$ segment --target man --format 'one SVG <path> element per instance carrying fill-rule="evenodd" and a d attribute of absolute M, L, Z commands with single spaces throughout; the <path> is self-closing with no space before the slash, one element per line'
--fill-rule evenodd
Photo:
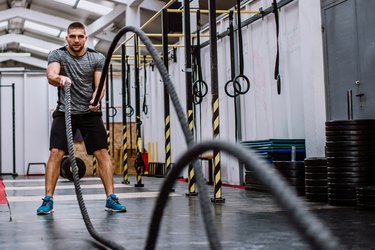
<path fill-rule="evenodd" d="M 58 88 L 58 101 L 57 107 L 53 114 L 53 122 L 51 130 L 50 143 L 50 155 L 46 166 L 45 185 L 45 196 L 42 204 L 37 210 L 37 214 L 48 214 L 53 212 L 53 196 L 60 171 L 60 162 L 64 155 L 68 153 L 64 114 L 65 110 L 65 95 L 64 88 L 65 84 L 71 84 L 71 108 L 73 135 L 77 129 L 79 129 L 85 142 L 86 149 L 88 154 L 92 154 L 96 157 L 98 164 L 98 174 L 102 181 L 107 198 L 105 207 L 107 211 L 120 212 L 126 212 L 126 207 L 120 204 L 114 192 L 113 171 L 111 161 L 107 149 L 107 136 L 101 116 L 100 104 L 94 106 L 93 103 L 99 83 L 105 59 L 103 55 L 91 49 L 86 47 L 87 36 L 85 26 L 81 23 L 75 22 L 69 25 L 66 38 L 67 46 L 58 49 L 51 52 L 48 57 L 47 77 L 50 84 Z M 104 89 L 101 95 L 101 99 L 104 94 Z"/>

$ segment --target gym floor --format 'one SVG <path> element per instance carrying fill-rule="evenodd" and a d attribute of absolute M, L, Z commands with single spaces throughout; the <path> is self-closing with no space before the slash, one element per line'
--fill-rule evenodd
<path fill-rule="evenodd" d="M 44 177 L 19 177 L 15 178 L 3 176 L 3 182 L 10 209 L 7 204 L 0 204 L 0 249 L 106 249 L 91 237 L 85 227 L 76 198 L 73 183 L 60 178 L 55 195 L 55 211 L 52 215 L 36 216 L 36 208 L 40 205 L 44 190 Z M 285 213 L 274 203 L 271 194 L 230 187 L 223 187 L 224 204 L 211 204 L 223 249 L 310 249 L 288 222 Z M 128 209 L 128 213 L 108 213 L 104 211 L 105 197 L 99 178 L 83 178 L 81 184 L 88 212 L 95 228 L 98 233 L 128 249 L 143 249 L 146 241 L 151 215 L 163 178 L 143 177 L 144 188 L 134 188 L 134 179 L 130 185 L 122 185 L 120 177 L 115 177 L 115 189 L 121 201 Z M 156 249 L 209 249 L 201 214 L 198 197 L 186 198 L 187 182 L 177 182 L 164 213 Z M 375 249 L 374 241 L 375 225 L 375 211 L 355 208 L 330 206 L 324 203 L 305 202 L 311 211 L 319 217 L 347 249 Z"/>

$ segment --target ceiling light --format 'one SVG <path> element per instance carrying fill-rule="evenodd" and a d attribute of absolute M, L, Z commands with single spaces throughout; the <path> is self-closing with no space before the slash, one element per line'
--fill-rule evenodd
<path fill-rule="evenodd" d="M 20 46 L 24 48 L 39 52 L 46 54 L 47 54 L 51 51 L 50 50 L 40 47 L 25 43 L 20 43 Z"/>
<path fill-rule="evenodd" d="M 99 4 L 95 3 L 85 0 L 80 0 L 78 3 L 77 8 L 80 9 L 95 13 L 101 15 L 105 15 L 112 11 L 114 9 L 113 8 Z M 54 0 L 54 1 L 69 5 L 72 7 L 75 6 L 75 5 L 77 1 L 75 0 Z"/>
<path fill-rule="evenodd" d="M 21 71 L 25 71 L 25 68 L 23 67 L 5 67 L 1 68 L 0 66 L 0 72 L 6 72 Z"/>
<path fill-rule="evenodd" d="M 32 55 L 29 53 L 19 53 L 7 52 L 5 53 L 0 53 L 0 57 L 29 57 Z"/>
<path fill-rule="evenodd" d="M 24 24 L 24 28 L 47 34 L 56 37 L 58 37 L 60 33 L 60 30 L 52 27 L 40 24 L 26 20 Z"/>
<path fill-rule="evenodd" d="M 0 22 L 0 29 L 6 29 L 8 25 L 8 21 L 4 21 Z"/>

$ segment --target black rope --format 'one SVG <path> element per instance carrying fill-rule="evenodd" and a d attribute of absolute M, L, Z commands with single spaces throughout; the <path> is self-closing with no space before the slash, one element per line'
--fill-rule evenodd
<path fill-rule="evenodd" d="M 197 159 L 199 155 L 212 150 L 223 151 L 239 159 L 240 161 L 245 163 L 246 169 L 254 172 L 256 176 L 264 185 L 268 187 L 279 206 L 286 210 L 291 223 L 297 230 L 304 239 L 308 242 L 312 249 L 323 250 L 332 250 L 341 249 L 337 239 L 331 233 L 307 207 L 303 203 L 295 194 L 295 193 L 279 173 L 272 169 L 266 161 L 261 158 L 252 150 L 248 150 L 236 145 L 225 142 L 215 140 L 193 145 L 179 158 L 169 173 L 161 188 L 159 196 L 153 211 L 152 220 L 149 228 L 146 249 L 154 249 L 155 247 L 164 207 L 165 207 L 170 193 L 176 180 L 180 175 L 182 171 L 193 159 Z"/>
<path fill-rule="evenodd" d="M 276 28 L 277 46 L 276 58 L 275 62 L 274 79 L 277 80 L 277 92 L 280 96 L 281 92 L 281 78 L 279 70 L 279 12 L 278 7 L 277 0 L 273 0 L 272 7 L 273 5 L 273 11 L 275 18 Z"/>
<path fill-rule="evenodd" d="M 103 75 L 107 74 L 108 66 L 116 45 L 122 36 L 128 32 L 132 32 L 138 35 L 152 56 L 159 71 L 166 89 L 169 94 L 174 107 L 188 146 L 188 150 L 170 171 L 164 183 L 156 205 L 154 209 L 154 214 L 153 221 L 150 226 L 149 235 L 147 241 L 146 249 L 154 249 L 156 242 L 159 224 L 168 198 L 168 194 L 172 187 L 182 168 L 192 161 L 196 174 L 196 182 L 200 193 L 199 198 L 205 228 L 211 249 L 221 249 L 217 230 L 214 223 L 206 185 L 203 176 L 202 170 L 198 165 L 196 161 L 197 157 L 205 151 L 210 150 L 221 150 L 237 157 L 240 161 L 244 162 L 248 169 L 253 170 L 257 176 L 271 191 L 274 197 L 281 207 L 285 208 L 293 224 L 307 241 L 313 249 L 340 249 L 338 242 L 316 217 L 306 209 L 301 201 L 282 178 L 282 177 L 269 167 L 251 151 L 247 151 L 239 146 L 218 141 L 210 142 L 204 144 L 194 145 L 194 139 L 189 127 L 185 113 L 182 107 L 175 89 L 172 83 L 167 70 L 163 62 L 159 57 L 149 38 L 140 30 L 134 27 L 124 27 L 117 34 L 109 49 L 105 63 L 101 80 L 98 89 L 98 93 L 101 93 L 104 83 Z M 74 169 L 74 173 L 77 185 L 76 192 L 79 188 L 78 173 L 76 166 L 72 144 L 70 142 L 69 153 L 73 159 L 71 159 Z M 76 194 L 82 211 L 83 198 Z M 113 242 L 109 242 L 112 248 L 119 246 Z M 88 217 L 84 216 L 85 224 L 89 223 Z M 67 129 L 67 137 L 72 139 L 72 133 L 69 134 Z M 95 99 L 97 104 L 100 98 L 98 94 Z M 66 119 L 70 119 L 70 116 L 66 114 Z M 92 234 L 94 238 L 97 237 L 98 235 Z M 165 201 L 160 204 L 159 200 Z"/>
<path fill-rule="evenodd" d="M 94 228 L 92 224 L 86 208 L 81 189 L 80 185 L 80 181 L 76 159 L 74 154 L 73 141 L 73 135 L 71 121 L 71 98 L 70 87 L 71 83 L 65 82 L 65 115 L 66 133 L 68 145 L 69 157 L 72 166 L 73 174 L 73 178 L 77 199 L 83 219 L 86 227 L 91 236 L 99 242 L 108 247 L 115 249 L 125 249 L 125 248 L 110 240 L 98 234 Z"/>

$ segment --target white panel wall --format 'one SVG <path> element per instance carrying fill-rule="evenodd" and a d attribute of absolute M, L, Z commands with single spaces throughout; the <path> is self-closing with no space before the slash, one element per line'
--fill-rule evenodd
<path fill-rule="evenodd" d="M 241 114 L 242 140 L 254 140 L 276 138 L 306 138 L 307 156 L 324 156 L 324 126 L 325 116 L 324 81 L 320 7 L 319 1 L 300 1 L 296 0 L 280 10 L 280 71 L 282 79 L 282 94 L 277 96 L 276 82 L 273 78 L 276 48 L 276 38 L 274 15 L 269 15 L 243 29 L 245 73 L 250 78 L 251 84 L 250 92 L 240 98 Z M 2 84 L 16 83 L 17 163 L 17 171 L 21 174 L 25 172 L 28 162 L 45 162 L 48 156 L 49 132 L 51 121 L 50 115 L 56 106 L 57 95 L 56 88 L 49 86 L 43 74 L 3 75 Z M 154 145 L 155 160 L 161 162 L 165 161 L 164 136 L 164 87 L 156 67 L 153 72 L 148 66 L 147 99 L 149 114 L 141 114 L 145 149 L 149 143 Z M 220 139 L 235 143 L 233 99 L 225 95 L 224 86 L 230 75 L 230 67 L 229 38 L 218 41 L 219 73 Z M 209 87 L 209 93 L 204 99 L 200 107 L 201 113 L 197 105 L 196 121 L 197 125 L 196 135 L 198 141 L 212 139 L 212 117 L 210 89 L 211 84 L 210 59 L 209 47 L 205 47 L 202 51 L 203 76 Z M 10 124 L 4 117 L 11 117 L 9 113 L 9 99 L 6 92 L 2 90 L 1 102 L 2 106 L 2 152 L 3 172 L 11 172 L 11 153 L 9 147 L 11 141 Z M 178 93 L 184 110 L 186 105 L 185 75 L 184 74 L 185 64 L 184 49 L 177 49 L 177 63 L 169 61 L 170 75 Z M 173 106 L 171 103 L 171 125 L 172 163 L 186 150 L 185 141 Z M 222 154 L 222 177 L 224 183 L 239 184 L 239 169 L 237 160 Z M 114 106 L 119 107 L 115 122 L 122 122 L 122 102 L 121 77 L 114 75 Z M 250 2 L 248 9 L 257 9 L 271 6 L 272 0 L 259 0 Z M 222 17 L 218 23 L 218 32 L 226 31 L 228 26 L 227 17 Z M 134 84 L 134 72 L 132 68 L 131 77 L 132 105 L 135 109 Z M 143 72 L 141 72 L 141 99 L 143 102 Z M 243 20 L 251 16 L 244 15 Z"/>
<path fill-rule="evenodd" d="M 26 173 L 28 163 L 33 162 L 46 162 L 48 156 L 49 138 L 48 115 L 48 87 L 46 79 L 43 74 L 7 74 L 3 73 L 2 81 L 2 85 L 6 85 L 15 83 L 15 93 L 16 135 L 16 172 L 21 175 Z M 2 153 L 1 157 L 2 163 L 2 173 L 10 173 L 13 171 L 12 166 L 12 122 L 11 88 L 2 88 L 1 99 L 1 114 L 2 118 L 1 137 Z M 30 173 L 44 173 L 44 167 L 40 166 L 32 166 Z"/>
<path fill-rule="evenodd" d="M 245 74 L 250 77 L 251 85 L 250 92 L 240 98 L 241 110 L 242 140 L 255 140 L 275 138 L 295 139 L 306 138 L 307 156 L 324 156 L 324 131 L 325 111 L 321 33 L 320 6 L 318 1 L 295 1 L 280 9 L 280 70 L 282 81 L 282 95 L 277 95 L 276 82 L 273 78 L 276 52 L 276 36 L 274 16 L 271 14 L 243 29 L 245 68 Z M 219 75 L 220 129 L 220 139 L 235 143 L 234 116 L 234 108 L 233 99 L 225 95 L 224 86 L 230 75 L 230 67 L 229 38 L 218 41 Z M 202 136 L 198 140 L 212 139 L 212 123 L 211 98 L 209 94 L 204 100 L 201 106 L 202 117 L 200 122 L 198 112 L 197 115 L 198 130 L 202 129 Z M 181 72 L 185 64 L 183 49 L 178 49 L 178 63 L 170 63 L 170 74 L 185 108 L 185 95 L 184 76 Z M 222 159 L 222 177 L 224 182 L 235 184 L 239 184 L 239 172 L 237 160 L 223 154 Z M 183 141 L 181 134 L 172 131 L 172 162 L 184 152 Z M 203 75 L 210 88 L 210 60 L 209 47 L 205 47 L 202 52 Z M 247 9 L 254 9 L 265 8 L 271 6 L 272 0 L 251 1 Z M 218 23 L 218 33 L 226 30 L 228 26 L 228 21 L 226 17 L 222 17 Z M 163 102 L 158 102 L 161 108 L 157 110 L 159 117 L 163 117 Z M 175 128 L 177 121 L 172 116 L 171 127 Z M 163 145 L 164 139 L 159 140 L 159 148 Z M 251 16 L 244 15 L 243 20 Z M 159 155 L 160 159 L 164 159 L 163 155 Z M 159 150 L 160 154 L 165 153 Z"/>

